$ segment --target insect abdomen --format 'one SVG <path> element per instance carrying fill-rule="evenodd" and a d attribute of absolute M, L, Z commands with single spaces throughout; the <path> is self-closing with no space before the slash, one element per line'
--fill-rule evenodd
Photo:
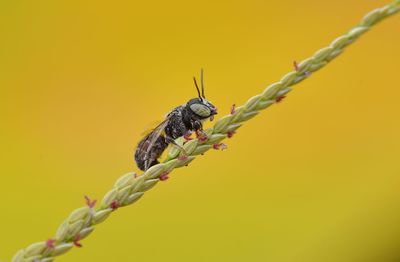
<path fill-rule="evenodd" d="M 148 168 L 159 163 L 158 159 L 162 154 L 165 150 L 167 148 L 168 144 L 165 140 L 164 136 L 160 135 L 157 139 L 153 146 L 148 152 L 148 154 L 142 150 L 140 148 L 145 148 L 147 151 L 147 147 L 144 147 L 143 147 L 143 143 L 147 143 L 147 137 L 146 137 L 142 140 L 141 141 L 138 146 L 135 153 L 135 161 L 139 169 L 140 169 L 144 172 L 146 168 L 146 163 L 150 164 L 147 164 Z M 146 161 L 145 156 L 148 155 L 148 157 Z"/>

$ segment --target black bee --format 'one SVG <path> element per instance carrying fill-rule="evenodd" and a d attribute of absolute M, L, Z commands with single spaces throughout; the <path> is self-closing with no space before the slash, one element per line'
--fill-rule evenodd
<path fill-rule="evenodd" d="M 194 98 L 190 100 L 185 104 L 177 107 L 171 111 L 161 123 L 139 142 L 135 154 L 135 160 L 137 165 L 141 170 L 145 171 L 154 165 L 159 164 L 158 159 L 170 143 L 171 143 L 179 147 L 174 140 L 183 136 L 187 139 L 194 130 L 198 136 L 203 135 L 204 137 L 202 123 L 209 118 L 211 122 L 217 113 L 217 110 L 215 106 L 205 98 L 204 90 L 203 71 L 201 69 L 201 93 L 194 76 L 193 78 L 198 94 L 198 98 Z"/>

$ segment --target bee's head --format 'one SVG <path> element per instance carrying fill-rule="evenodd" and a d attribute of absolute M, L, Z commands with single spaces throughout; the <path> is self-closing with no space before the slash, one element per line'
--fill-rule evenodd
<path fill-rule="evenodd" d="M 200 98 L 194 98 L 188 101 L 187 105 L 186 106 L 194 115 L 194 116 L 200 120 L 204 120 L 208 118 L 212 121 L 214 117 L 217 113 L 217 108 L 210 102 L 204 98 L 202 97 L 198 97 Z"/>
<path fill-rule="evenodd" d="M 205 98 L 204 90 L 203 71 L 202 69 L 201 71 L 201 93 L 196 81 L 196 78 L 194 77 L 194 81 L 198 94 L 198 98 L 194 98 L 188 101 L 186 105 L 187 109 L 189 109 L 194 115 L 194 116 L 200 120 L 204 120 L 208 118 L 212 121 L 217 113 L 217 108 L 210 102 Z"/>

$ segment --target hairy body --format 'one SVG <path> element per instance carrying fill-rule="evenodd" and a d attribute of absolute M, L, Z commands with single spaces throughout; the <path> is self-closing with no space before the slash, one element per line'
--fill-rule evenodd
<path fill-rule="evenodd" d="M 216 107 L 205 98 L 203 80 L 203 71 L 201 71 L 201 84 L 202 90 L 201 94 L 195 78 L 194 81 L 198 94 L 198 98 L 193 98 L 183 105 L 175 108 L 166 116 L 165 120 L 158 125 L 154 130 L 140 141 L 135 152 L 135 162 L 140 169 L 145 171 L 152 166 L 159 163 L 158 159 L 170 143 L 171 143 L 179 147 L 174 140 L 182 136 L 189 137 L 194 130 L 196 133 L 202 131 L 202 122 L 209 118 L 212 121 L 217 111 Z"/>
<path fill-rule="evenodd" d="M 135 155 L 135 161 L 138 167 L 142 170 L 146 170 L 150 167 L 159 163 L 158 159 L 168 146 L 169 142 L 175 144 L 175 139 L 184 136 L 189 136 L 193 132 L 202 131 L 202 122 L 208 118 L 212 119 L 215 114 L 217 114 L 216 109 L 212 104 L 203 98 L 196 98 L 191 100 L 186 104 L 175 108 L 169 113 L 164 121 L 149 134 L 139 142 Z M 200 103 L 210 111 L 201 116 L 193 110 Z"/>

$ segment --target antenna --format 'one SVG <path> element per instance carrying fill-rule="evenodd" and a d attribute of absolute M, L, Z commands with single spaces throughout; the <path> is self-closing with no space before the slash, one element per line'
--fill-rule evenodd
<path fill-rule="evenodd" d="M 205 98 L 204 89 L 204 77 L 203 68 L 201 68 L 201 83 L 202 93 L 202 97 Z"/>
<path fill-rule="evenodd" d="M 197 84 L 196 78 L 194 77 L 193 76 L 194 83 L 196 87 L 198 94 L 199 98 L 201 98 L 201 96 L 199 88 Z"/>

